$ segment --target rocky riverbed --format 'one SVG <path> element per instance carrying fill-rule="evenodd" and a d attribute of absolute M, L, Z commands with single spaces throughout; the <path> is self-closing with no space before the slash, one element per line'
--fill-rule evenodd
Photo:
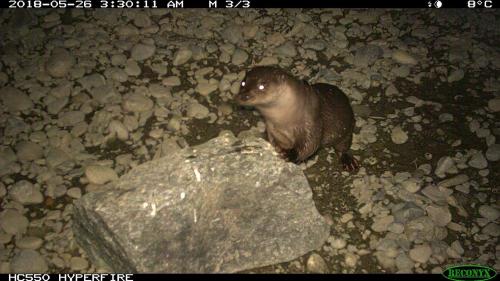
<path fill-rule="evenodd" d="M 110 269 L 93 265 L 75 241 L 72 230 L 73 202 L 86 193 L 101 190 L 137 165 L 207 141 L 227 129 L 242 138 L 262 135 L 265 126 L 256 112 L 238 107 L 231 101 L 247 69 L 254 65 L 278 65 L 311 82 L 324 82 L 337 85 L 349 96 L 355 110 L 356 128 L 352 149 L 363 167 L 355 174 L 343 173 L 332 148 L 322 149 L 302 167 L 312 189 L 316 207 L 331 226 L 330 237 L 322 247 L 290 262 L 254 269 L 250 272 L 323 272 L 340 273 L 363 272 L 441 272 L 448 264 L 479 263 L 500 270 L 499 222 L 500 138 L 500 17 L 498 10 L 350 10 L 328 9 L 206 10 L 82 10 L 82 9 L 1 10 L 0 80 L 0 272 L 102 272 Z"/>

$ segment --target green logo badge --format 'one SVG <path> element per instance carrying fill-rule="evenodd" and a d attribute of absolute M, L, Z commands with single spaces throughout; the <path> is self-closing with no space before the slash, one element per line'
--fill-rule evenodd
<path fill-rule="evenodd" d="M 472 264 L 470 265 L 461 265 L 451 266 L 445 269 L 442 274 L 446 279 L 457 281 L 462 280 L 466 281 L 471 280 L 489 280 L 494 278 L 497 274 L 495 270 L 487 266 L 477 265 Z"/>

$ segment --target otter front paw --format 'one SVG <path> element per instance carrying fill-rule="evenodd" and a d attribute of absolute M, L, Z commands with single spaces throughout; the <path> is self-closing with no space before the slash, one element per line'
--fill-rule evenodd
<path fill-rule="evenodd" d="M 290 162 L 292 162 L 297 163 L 298 155 L 297 151 L 295 149 L 291 149 L 286 151 L 286 159 Z"/>
<path fill-rule="evenodd" d="M 296 150 L 294 149 L 287 150 L 283 149 L 279 148 L 281 147 L 276 146 L 275 149 L 279 156 L 283 159 L 290 162 L 296 162 L 298 155 Z"/>

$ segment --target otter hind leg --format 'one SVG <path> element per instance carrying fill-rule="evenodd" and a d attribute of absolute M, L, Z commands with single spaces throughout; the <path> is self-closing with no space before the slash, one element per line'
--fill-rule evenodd
<path fill-rule="evenodd" d="M 349 172 L 354 172 L 358 170 L 359 169 L 359 165 L 358 161 L 354 158 L 350 152 L 344 152 L 340 154 L 340 161 L 343 167 L 343 169 Z"/>
<path fill-rule="evenodd" d="M 343 139 L 334 146 L 336 152 L 340 159 L 340 161 L 343 167 L 343 169 L 349 172 L 354 172 L 358 170 L 360 166 L 358 160 L 353 157 L 351 151 L 350 153 L 350 148 L 352 141 L 352 134 L 350 134 Z"/>

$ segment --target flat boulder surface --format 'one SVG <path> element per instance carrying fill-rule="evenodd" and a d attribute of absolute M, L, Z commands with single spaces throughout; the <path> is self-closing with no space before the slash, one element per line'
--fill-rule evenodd
<path fill-rule="evenodd" d="M 314 205 L 311 189 L 302 171 L 298 166 L 281 160 L 269 143 L 257 138 L 236 139 L 232 134 L 224 134 L 201 145 L 184 149 L 164 157 L 137 166 L 121 177 L 111 189 L 87 194 L 75 203 L 73 230 L 76 239 L 94 262 L 103 263 L 116 272 L 236 272 L 292 260 L 310 251 L 320 248 L 329 236 L 329 227 Z"/>

